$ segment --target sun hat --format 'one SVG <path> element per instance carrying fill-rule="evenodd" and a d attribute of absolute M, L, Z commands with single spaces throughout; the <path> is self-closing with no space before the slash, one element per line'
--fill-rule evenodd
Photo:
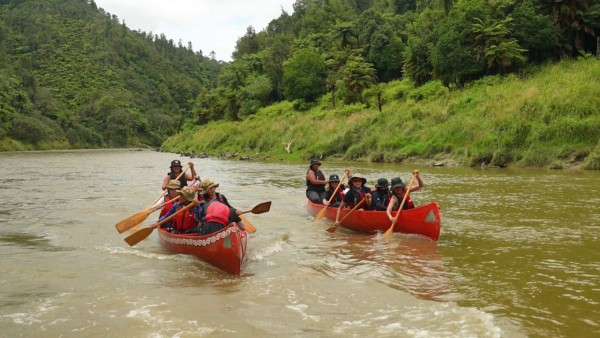
<path fill-rule="evenodd" d="M 362 180 L 362 185 L 366 184 L 367 180 L 365 177 L 358 173 L 354 173 L 356 174 L 353 174 L 349 181 L 350 182 L 351 182 L 356 178 L 358 178 Z"/>
<path fill-rule="evenodd" d="M 174 160 L 171 162 L 171 166 L 169 167 L 172 167 L 177 166 L 182 167 L 181 162 L 178 160 Z"/>
<path fill-rule="evenodd" d="M 379 180 L 378 178 L 377 185 L 376 183 L 375 188 L 380 188 L 389 186 L 389 183 L 387 179 L 385 178 L 380 178 Z"/>
<path fill-rule="evenodd" d="M 208 190 L 212 187 L 219 187 L 219 185 L 218 183 L 214 183 L 211 179 L 207 179 L 203 181 L 202 180 L 201 186 L 202 190 L 201 194 L 204 194 L 202 195 L 208 194 Z"/>
<path fill-rule="evenodd" d="M 314 158 L 310 160 L 310 165 L 312 168 L 312 165 L 316 164 L 321 165 L 321 164 L 319 160 L 320 159 Z"/>
<path fill-rule="evenodd" d="M 340 182 L 339 176 L 335 174 L 331 174 L 329 179 L 328 182 Z"/>
<path fill-rule="evenodd" d="M 176 191 L 180 193 L 187 201 L 191 202 L 194 200 L 195 196 L 195 192 L 190 187 L 186 186 Z"/>
<path fill-rule="evenodd" d="M 167 186 L 168 189 L 179 189 L 180 187 L 180 181 L 176 180 L 170 180 L 168 185 Z"/>
<path fill-rule="evenodd" d="M 405 185 L 399 177 L 396 177 L 392 179 L 391 188 L 390 190 L 393 192 L 395 188 L 400 187 L 402 187 L 406 189 L 407 186 Z"/>

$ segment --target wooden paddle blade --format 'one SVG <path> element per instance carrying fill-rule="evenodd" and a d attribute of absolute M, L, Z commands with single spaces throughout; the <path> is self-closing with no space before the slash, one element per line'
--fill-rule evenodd
<path fill-rule="evenodd" d="M 331 233 L 334 233 L 335 232 L 337 228 L 336 226 L 333 226 L 327 229 L 327 231 Z"/>
<path fill-rule="evenodd" d="M 254 214 L 259 214 L 267 212 L 271 211 L 270 210 L 271 205 L 271 201 L 269 201 L 260 204 L 254 207 L 251 211 Z"/>
<path fill-rule="evenodd" d="M 247 221 L 247 219 L 240 215 L 239 217 L 241 218 L 245 225 L 246 229 L 249 233 L 255 233 L 257 231 L 251 223 Z"/>
<path fill-rule="evenodd" d="M 151 209 L 145 209 L 145 210 L 124 220 L 120 222 L 115 225 L 119 233 L 122 233 L 144 222 L 145 221 L 152 211 Z"/>
<path fill-rule="evenodd" d="M 387 238 L 393 235 L 393 231 L 394 225 L 393 223 L 390 228 L 386 231 L 382 237 L 383 238 Z"/>
<path fill-rule="evenodd" d="M 140 230 L 125 238 L 124 240 L 131 246 L 133 246 L 146 238 L 153 232 L 154 228 L 148 227 Z"/>
<path fill-rule="evenodd" d="M 313 220 L 313 222 L 321 220 L 325 217 L 327 209 L 327 206 L 320 211 L 318 213 Z"/>

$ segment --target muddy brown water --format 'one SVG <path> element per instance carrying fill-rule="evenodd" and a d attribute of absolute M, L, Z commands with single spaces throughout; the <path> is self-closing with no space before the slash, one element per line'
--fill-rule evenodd
<path fill-rule="evenodd" d="M 273 200 L 271 213 L 247 217 L 259 231 L 250 236 L 243 276 L 230 276 L 189 256 L 172 254 L 162 247 L 156 234 L 134 247 L 129 247 L 113 225 L 144 208 L 157 197 L 171 159 L 189 160 L 176 155 L 144 151 L 113 150 L 0 153 L 0 307 L 0 337 L 424 337 L 600 337 L 600 176 L 598 172 L 463 168 L 420 168 L 426 187 L 412 196 L 417 205 L 437 200 L 442 208 L 442 234 L 437 243 L 418 237 L 397 234 L 388 240 L 344 230 L 331 234 L 325 231 L 328 222 L 313 223 L 305 208 L 304 183 L 306 165 L 205 159 L 193 159 L 200 176 L 215 180 L 233 205 L 247 210 L 262 201 Z M 323 172 L 341 174 L 346 166 L 358 167 L 372 186 L 377 178 L 399 176 L 407 180 L 413 167 L 381 164 L 331 163 L 324 161 Z"/>

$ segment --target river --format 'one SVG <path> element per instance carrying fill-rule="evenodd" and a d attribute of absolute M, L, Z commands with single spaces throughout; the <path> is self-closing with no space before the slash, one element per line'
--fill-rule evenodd
<path fill-rule="evenodd" d="M 419 167 L 426 186 L 411 197 L 418 205 L 436 201 L 441 205 L 442 233 L 437 243 L 419 237 L 396 234 L 388 240 L 343 229 L 332 234 L 325 231 L 329 221 L 311 223 L 304 195 L 304 175 L 308 165 L 208 159 L 193 159 L 199 174 L 220 184 L 219 190 L 235 206 L 246 210 L 263 201 L 274 201 L 270 213 L 247 216 L 258 231 L 250 236 L 243 274 L 237 277 L 218 271 L 190 256 L 172 254 L 160 245 L 156 232 L 134 247 L 127 246 L 113 224 L 147 207 L 157 197 L 171 159 L 189 160 L 176 155 L 148 151 L 102 150 L 0 153 L 0 190 L 4 198 L 0 205 L 0 337 L 460 337 L 591 337 L 600 335 L 600 172 Z M 378 177 L 409 179 L 413 166 L 360 163 L 323 163 L 323 172 L 342 174 L 346 165 L 363 172 L 372 186 Z"/>

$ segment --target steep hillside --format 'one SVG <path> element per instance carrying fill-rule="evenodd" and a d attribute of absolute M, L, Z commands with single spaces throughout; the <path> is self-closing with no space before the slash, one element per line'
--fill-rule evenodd
<path fill-rule="evenodd" d="M 124 21 L 97 7 L 94 2 L 75 0 L 0 0 L 0 150 L 121 146 L 146 144 L 157 145 L 178 130 L 191 109 L 202 87 L 211 85 L 221 66 L 218 62 L 193 51 L 191 44 L 176 43 L 166 37 L 129 29 Z"/>

